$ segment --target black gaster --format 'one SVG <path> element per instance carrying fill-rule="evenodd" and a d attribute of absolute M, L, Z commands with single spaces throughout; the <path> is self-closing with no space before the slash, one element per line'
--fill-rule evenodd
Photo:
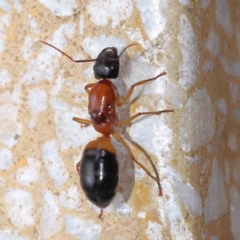
<path fill-rule="evenodd" d="M 114 79 L 118 77 L 119 71 L 119 57 L 117 51 L 118 50 L 114 47 L 110 47 L 103 49 L 98 56 L 96 61 L 93 67 L 94 73 L 95 78 L 98 79 L 106 79 L 106 78 L 110 79 Z"/>
<path fill-rule="evenodd" d="M 116 159 L 116 155 L 105 150 L 101 149 L 86 149 L 83 153 L 80 168 L 80 180 L 81 186 L 86 196 L 92 203 L 101 208 L 105 208 L 109 205 L 116 193 L 119 178 L 119 174 L 118 163 Z"/>

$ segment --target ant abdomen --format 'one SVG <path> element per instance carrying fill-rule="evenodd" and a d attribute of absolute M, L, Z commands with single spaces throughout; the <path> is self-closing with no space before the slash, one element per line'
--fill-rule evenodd
<path fill-rule="evenodd" d="M 119 177 L 119 172 L 118 163 L 116 157 L 115 147 L 111 143 L 110 138 L 101 137 L 96 140 L 92 141 L 88 144 L 84 150 L 80 166 L 80 180 L 81 186 L 86 196 L 92 203 L 101 208 L 105 208 L 109 205 L 116 193 Z"/>

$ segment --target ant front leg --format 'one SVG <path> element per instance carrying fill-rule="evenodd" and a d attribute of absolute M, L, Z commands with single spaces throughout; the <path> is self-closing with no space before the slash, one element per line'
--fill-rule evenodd
<path fill-rule="evenodd" d="M 91 84 L 87 84 L 84 89 L 89 95 L 90 90 L 89 89 L 93 87 L 95 84 L 96 83 L 89 83 Z"/>
<path fill-rule="evenodd" d="M 136 83 L 131 86 L 122 102 L 121 102 L 117 104 L 119 107 L 126 103 L 130 98 L 132 94 L 135 87 L 138 86 L 145 84 L 148 82 L 155 80 L 160 77 L 167 74 L 165 73 L 167 72 L 164 72 L 160 74 L 153 78 L 148 79 L 140 81 Z"/>
<path fill-rule="evenodd" d="M 128 119 L 124 121 L 119 122 L 117 125 L 117 127 L 121 127 L 127 125 L 133 121 L 135 119 L 143 115 L 160 115 L 162 113 L 174 112 L 173 108 L 172 110 L 164 110 L 160 111 L 148 112 L 139 112 L 134 115 Z"/>
<path fill-rule="evenodd" d="M 137 164 L 145 171 L 147 175 L 151 177 L 157 184 L 159 189 L 159 196 L 162 196 L 162 188 L 160 182 L 160 180 L 152 175 L 147 169 L 146 167 L 141 164 L 141 163 L 137 161 L 135 157 L 134 157 L 130 148 L 122 137 L 119 133 L 115 132 L 116 133 L 112 134 L 114 138 L 118 141 L 125 147 L 129 154 L 132 160 Z"/>

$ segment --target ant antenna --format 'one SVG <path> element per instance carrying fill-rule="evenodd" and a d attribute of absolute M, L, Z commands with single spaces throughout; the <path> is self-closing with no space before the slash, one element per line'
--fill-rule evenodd
<path fill-rule="evenodd" d="M 129 45 L 124 48 L 119 55 L 118 59 L 119 58 L 120 58 L 124 51 L 126 51 L 126 49 L 134 45 L 139 45 L 139 43 L 133 43 Z"/>
<path fill-rule="evenodd" d="M 82 60 L 75 60 L 71 57 L 59 49 L 52 45 L 44 41 L 39 40 L 39 42 L 41 42 L 53 48 L 61 53 L 65 56 L 69 58 L 71 60 L 78 63 L 84 62 L 88 62 L 95 61 L 98 59 L 94 59 Z"/>
<path fill-rule="evenodd" d="M 132 46 L 137 45 L 141 45 L 138 43 L 133 43 L 129 45 L 124 48 L 119 55 L 118 58 L 108 58 L 111 60 L 119 60 L 124 51 L 126 51 L 126 49 Z"/>

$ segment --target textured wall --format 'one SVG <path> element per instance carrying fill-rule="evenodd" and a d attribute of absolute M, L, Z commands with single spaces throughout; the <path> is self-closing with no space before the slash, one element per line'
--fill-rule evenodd
<path fill-rule="evenodd" d="M 0 239 L 26 240 L 35 239 L 112 239 L 116 240 L 163 239 L 183 240 L 188 239 L 235 240 L 240 239 L 240 152 L 239 148 L 240 130 L 239 84 L 240 70 L 240 7 L 238 1 L 228 0 L 201 0 L 197 1 L 181 0 L 92 0 L 86 7 L 71 17 L 63 19 L 85 5 L 88 1 L 51 1 L 47 0 L 33 1 L 0 1 Z M 159 197 L 157 186 L 143 171 L 133 164 L 123 147 L 116 142 L 121 172 L 118 193 L 112 204 L 105 210 L 103 221 L 98 218 L 99 210 L 87 201 L 80 187 L 75 165 L 79 160 L 85 144 L 99 136 L 91 127 L 81 128 L 71 117 L 88 118 L 87 107 L 87 95 L 84 90 L 85 85 L 96 81 L 93 76 L 91 63 L 76 64 L 49 47 L 37 41 L 44 40 L 63 50 L 75 59 L 95 58 L 102 49 L 114 45 L 119 51 L 132 42 L 137 42 L 141 45 L 129 48 L 121 59 L 121 70 L 119 78 L 114 81 L 122 96 L 133 83 L 166 71 L 167 75 L 142 88 L 136 89 L 133 98 L 142 95 L 132 106 L 126 105 L 120 111 L 121 119 L 126 118 L 138 111 L 150 111 L 174 108 L 175 112 L 141 119 L 135 122 L 123 133 L 130 145 L 136 158 L 153 172 L 148 160 L 152 159 L 159 172 L 163 189 L 163 197 Z"/>

